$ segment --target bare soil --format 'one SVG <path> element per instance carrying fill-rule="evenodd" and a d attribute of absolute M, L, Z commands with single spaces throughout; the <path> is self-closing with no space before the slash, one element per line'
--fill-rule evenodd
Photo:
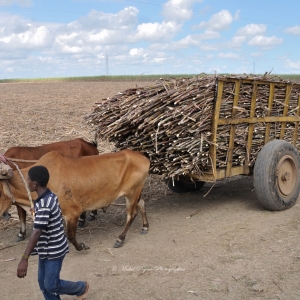
<path fill-rule="evenodd" d="M 88 280 L 91 287 L 88 299 L 165 299 L 300 299 L 299 273 L 300 269 L 299 225 L 300 207 L 299 201 L 291 209 L 280 212 L 268 212 L 260 206 L 253 190 L 253 178 L 241 176 L 218 182 L 205 198 L 212 183 L 206 183 L 203 189 L 197 193 L 177 194 L 167 190 L 166 186 L 158 176 L 150 175 L 143 192 L 150 225 L 150 229 L 147 235 L 138 234 L 143 223 L 138 215 L 130 229 L 123 247 L 118 249 L 112 247 L 115 240 L 122 230 L 126 216 L 124 202 L 121 198 L 104 213 L 99 210 L 97 220 L 89 223 L 84 229 L 78 229 L 78 239 L 87 243 L 91 249 L 79 253 L 70 243 L 70 251 L 64 262 L 61 277 L 68 280 Z M 89 127 L 82 122 L 83 118 L 92 108 L 95 102 L 136 85 L 136 82 L 52 82 L 50 83 L 18 83 L 0 84 L 0 153 L 15 145 L 30 146 L 78 137 L 95 138 Z M 19 243 L 13 242 L 19 229 L 15 208 L 11 208 L 13 218 L 8 222 L 0 219 L 0 283 L 1 299 L 43 299 L 37 283 L 37 257 L 30 257 L 28 274 L 25 279 L 17 279 L 16 272 L 18 263 L 28 241 L 32 228 L 32 220 L 28 217 L 27 232 L 27 239 Z M 110 151 L 113 146 L 105 141 L 98 141 L 100 153 Z M 61 296 L 61 299 L 75 299 L 70 296 Z M 137 85 L 149 85 L 153 83 L 142 82 Z"/>

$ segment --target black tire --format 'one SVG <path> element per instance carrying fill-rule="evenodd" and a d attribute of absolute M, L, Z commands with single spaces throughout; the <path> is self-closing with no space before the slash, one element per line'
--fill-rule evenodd
<path fill-rule="evenodd" d="M 257 197 L 260 203 L 268 210 L 279 211 L 287 209 L 291 207 L 296 203 L 300 190 L 300 163 L 299 154 L 296 148 L 291 144 L 282 140 L 275 140 L 266 144 L 258 154 L 254 168 L 254 186 Z"/>
<path fill-rule="evenodd" d="M 194 192 L 198 191 L 204 186 L 205 182 L 203 181 L 199 181 L 195 179 L 194 178 L 194 182 L 191 180 L 189 176 L 180 175 L 179 178 L 174 179 L 174 186 L 172 178 L 169 178 L 165 180 L 165 182 L 170 190 L 176 193 L 181 193 Z"/>

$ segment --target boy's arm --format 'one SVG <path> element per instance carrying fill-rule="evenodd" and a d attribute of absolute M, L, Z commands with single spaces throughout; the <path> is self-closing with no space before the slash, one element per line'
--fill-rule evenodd
<path fill-rule="evenodd" d="M 42 232 L 42 229 L 34 229 L 30 237 L 25 251 L 23 255 L 22 256 L 21 260 L 19 263 L 17 271 L 17 275 L 19 278 L 23 278 L 25 277 L 27 273 L 28 263 L 28 259 L 33 250 L 36 245 L 39 238 Z"/>

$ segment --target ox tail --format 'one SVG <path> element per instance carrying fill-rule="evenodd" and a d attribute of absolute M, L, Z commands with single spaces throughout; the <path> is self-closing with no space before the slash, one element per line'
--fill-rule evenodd
<path fill-rule="evenodd" d="M 98 147 L 97 136 L 97 132 L 95 132 L 94 140 L 90 142 L 97 148 Z"/>
<path fill-rule="evenodd" d="M 98 145 L 97 140 L 95 140 L 91 142 L 97 149 Z"/>

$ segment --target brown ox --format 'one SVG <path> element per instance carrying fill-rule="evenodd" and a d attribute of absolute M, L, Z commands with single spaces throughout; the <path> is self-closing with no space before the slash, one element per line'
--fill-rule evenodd
<path fill-rule="evenodd" d="M 97 155 L 98 153 L 97 147 L 96 143 L 91 143 L 86 141 L 81 138 L 75 138 L 77 139 L 56 142 L 39 146 L 33 147 L 13 147 L 8 149 L 4 154 L 6 158 L 10 159 L 16 163 L 20 169 L 28 167 L 34 164 L 34 160 L 37 160 L 47 153 L 53 151 L 58 151 L 63 154 L 67 156 L 74 157 L 84 156 Z M 9 164 L 15 171 L 16 168 L 14 164 Z"/>
<path fill-rule="evenodd" d="M 140 197 L 143 187 L 149 171 L 150 163 L 148 159 L 140 153 L 129 150 L 125 150 L 115 153 L 110 153 L 94 156 L 89 156 L 74 158 L 67 157 L 58 152 L 51 152 L 43 156 L 35 165 L 42 165 L 48 168 L 50 175 L 48 186 L 58 197 L 62 212 L 66 222 L 66 230 L 68 239 L 74 245 L 77 250 L 89 249 L 85 244 L 76 242 L 76 232 L 78 220 L 82 212 L 89 210 L 93 210 L 107 206 L 121 196 L 125 196 L 126 200 L 127 214 L 127 220 L 124 231 L 120 235 L 115 243 L 114 247 L 118 247 L 122 246 L 127 232 L 130 226 L 137 214 L 137 208 L 141 212 L 143 223 L 142 233 L 147 233 L 148 227 L 148 223 L 144 206 L 144 202 Z M 14 197 L 17 205 L 21 205 L 30 206 L 26 189 L 18 171 L 14 171 L 13 177 L 7 181 L 11 190 L 9 190 L 5 180 L 1 180 L 0 189 L 0 213 L 7 211 L 12 203 L 11 193 Z M 29 168 L 20 170 L 26 179 Z M 36 197 L 33 193 L 32 197 Z"/>
<path fill-rule="evenodd" d="M 98 155 L 97 144 L 88 142 L 81 138 L 77 138 L 72 140 L 61 141 L 34 147 L 13 147 L 8 149 L 4 154 L 7 159 L 13 161 L 20 169 L 28 167 L 32 165 L 45 154 L 51 151 L 58 151 L 66 156 L 75 157 L 83 156 Z M 20 241 L 24 240 L 26 233 L 26 228 L 25 224 L 26 220 L 26 212 L 22 207 L 17 206 L 18 213 L 21 223 L 21 228 L 16 241 Z M 8 164 L 15 170 L 16 168 L 12 162 Z M 4 215 L 4 218 L 9 219 L 10 215 L 8 213 Z M 83 226 L 85 221 L 83 220 L 80 226 Z M 96 211 L 92 213 L 94 216 L 97 212 Z"/>

